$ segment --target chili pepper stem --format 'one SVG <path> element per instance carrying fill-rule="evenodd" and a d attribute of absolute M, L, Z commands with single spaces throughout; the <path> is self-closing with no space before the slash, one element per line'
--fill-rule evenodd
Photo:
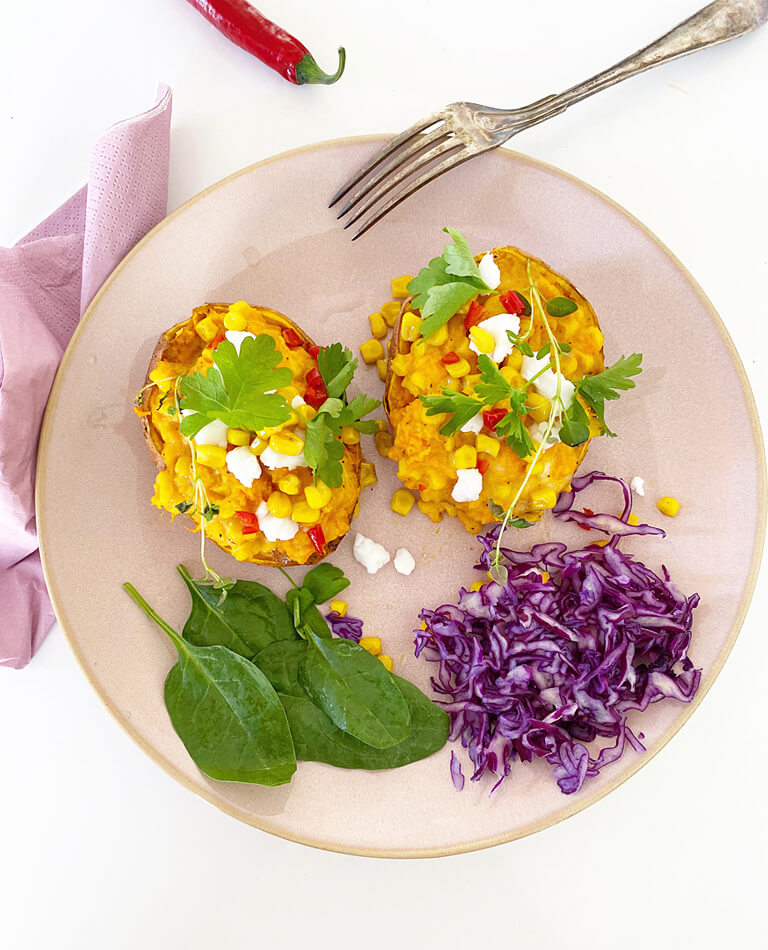
<path fill-rule="evenodd" d="M 344 47 L 339 47 L 338 52 L 339 60 L 338 67 L 335 73 L 329 74 L 320 69 L 313 56 L 308 53 L 303 56 L 295 66 L 296 84 L 333 84 L 340 78 L 344 71 L 346 59 L 346 55 Z"/>

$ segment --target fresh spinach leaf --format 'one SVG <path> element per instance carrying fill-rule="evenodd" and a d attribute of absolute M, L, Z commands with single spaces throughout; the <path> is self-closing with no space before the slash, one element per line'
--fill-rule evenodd
<path fill-rule="evenodd" d="M 298 760 L 323 762 L 336 767 L 364 769 L 370 770 L 396 768 L 429 756 L 443 747 L 449 735 L 449 716 L 409 681 L 393 675 L 394 680 L 410 710 L 411 724 L 407 736 L 399 743 L 387 749 L 373 748 L 337 728 L 325 713 L 311 702 L 306 694 L 284 693 L 276 686 L 290 726 Z"/>
<path fill-rule="evenodd" d="M 302 640 L 289 641 L 285 640 L 271 644 L 255 656 L 253 661 L 265 674 L 277 693 L 303 698 L 309 701 L 307 694 L 299 681 L 299 667 L 301 660 L 309 647 L 306 641 Z"/>
<path fill-rule="evenodd" d="M 285 603 L 264 586 L 255 582 L 238 580 L 226 592 L 224 597 L 209 584 L 194 580 L 183 566 L 177 568 L 189 591 L 192 599 L 191 612 L 181 634 L 187 641 L 198 646 L 224 646 L 249 659 L 273 641 L 297 638 Z"/>
<path fill-rule="evenodd" d="M 169 637 L 177 649 L 178 659 L 168 674 L 165 685 L 165 701 L 172 724 L 191 757 L 201 771 L 213 779 L 275 786 L 289 782 L 296 769 L 296 757 L 286 714 L 277 694 L 264 673 L 243 657 L 222 646 L 197 647 L 187 642 L 162 620 L 130 584 L 124 584 L 126 591 L 141 608 Z"/>
<path fill-rule="evenodd" d="M 299 664 L 299 680 L 311 700 L 325 712 L 338 728 L 374 748 L 385 749 L 402 742 L 407 737 L 410 724 L 410 713 L 401 693 L 389 673 L 379 660 L 355 643 L 342 639 L 324 639 L 310 632 L 308 638 L 309 648 Z"/>
<path fill-rule="evenodd" d="M 328 563 L 323 563 L 314 568 L 307 573 L 302 582 L 302 587 L 310 591 L 314 599 L 315 604 L 322 604 L 329 600 L 348 587 L 350 583 L 341 569 Z"/>

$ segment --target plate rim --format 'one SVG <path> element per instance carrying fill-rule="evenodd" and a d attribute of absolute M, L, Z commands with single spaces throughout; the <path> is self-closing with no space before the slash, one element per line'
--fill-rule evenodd
<path fill-rule="evenodd" d="M 515 841 L 560 823 L 599 801 L 632 777 L 661 751 L 687 722 L 709 691 L 727 660 L 746 619 L 758 578 L 765 542 L 768 499 L 765 444 L 754 394 L 740 356 L 723 320 L 699 283 L 680 260 L 655 233 L 633 214 L 602 191 L 567 171 L 533 156 L 503 147 L 496 150 L 506 157 L 545 170 L 595 196 L 627 219 L 661 250 L 696 293 L 712 319 L 735 369 L 744 395 L 758 462 L 758 519 L 751 560 L 738 610 L 726 640 L 692 701 L 683 707 L 674 722 L 629 770 L 592 792 L 582 796 L 553 817 L 532 822 L 514 831 L 459 844 L 428 848 L 361 848 L 288 833 L 263 817 L 256 818 L 229 802 L 220 799 L 213 788 L 195 786 L 174 764 L 148 743 L 120 713 L 99 683 L 89 672 L 84 656 L 66 619 L 63 604 L 56 589 L 45 543 L 45 517 L 40 518 L 45 492 L 44 462 L 64 374 L 80 336 L 102 298 L 141 249 L 167 225 L 216 190 L 266 165 L 304 153 L 322 149 L 389 141 L 392 136 L 380 132 L 313 142 L 275 154 L 240 169 L 215 182 L 188 199 L 164 218 L 131 249 L 105 280 L 84 312 L 62 357 L 49 396 L 41 428 L 36 457 L 35 502 L 41 561 L 44 577 L 56 618 L 82 672 L 100 700 L 116 722 L 151 760 L 185 788 L 226 814 L 252 827 L 280 838 L 325 851 L 364 857 L 412 859 L 441 857 L 478 851 Z"/>

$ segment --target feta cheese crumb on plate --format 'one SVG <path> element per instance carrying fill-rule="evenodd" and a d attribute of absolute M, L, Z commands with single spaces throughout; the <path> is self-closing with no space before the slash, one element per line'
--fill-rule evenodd
<path fill-rule="evenodd" d="M 630 483 L 630 487 L 633 492 L 640 496 L 645 496 L 645 483 L 643 478 L 639 476 L 634 476 Z"/>
<path fill-rule="evenodd" d="M 386 549 L 380 544 L 366 537 L 357 532 L 353 549 L 353 554 L 356 560 L 365 567 L 369 574 L 375 574 L 390 561 L 390 556 Z"/>
<path fill-rule="evenodd" d="M 415 560 L 408 550 L 401 548 L 396 551 L 394 559 L 394 567 L 399 573 L 407 576 L 411 574 L 415 568 Z"/>

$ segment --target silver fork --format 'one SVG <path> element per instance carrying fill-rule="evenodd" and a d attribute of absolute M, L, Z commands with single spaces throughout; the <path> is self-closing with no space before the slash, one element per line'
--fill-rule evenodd
<path fill-rule="evenodd" d="M 372 212 L 352 237 L 357 239 L 385 215 L 425 184 L 474 157 L 497 147 L 518 133 L 563 112 L 571 105 L 636 74 L 689 53 L 736 38 L 768 22 L 768 0 L 716 0 L 652 43 L 606 70 L 558 95 L 551 95 L 519 109 L 505 110 L 468 102 L 456 102 L 414 124 L 390 142 L 353 176 L 331 200 L 329 208 L 346 196 L 347 201 L 338 213 L 338 218 L 355 211 L 344 226 L 348 228 L 368 212 Z M 380 201 L 400 185 L 399 189 L 381 205 Z"/>

